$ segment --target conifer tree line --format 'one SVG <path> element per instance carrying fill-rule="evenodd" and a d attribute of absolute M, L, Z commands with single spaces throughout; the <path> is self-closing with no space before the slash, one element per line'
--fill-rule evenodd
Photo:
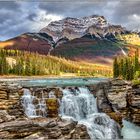
<path fill-rule="evenodd" d="M 64 58 L 60 58 L 53 56 L 48 55 L 48 56 L 41 55 L 37 53 L 33 53 L 22 51 L 14 50 L 10 50 L 0 49 L 0 75 L 9 75 L 7 74 L 28 76 L 37 75 L 59 75 L 62 73 L 75 73 L 81 75 L 92 75 L 99 74 L 107 76 L 109 75 L 110 76 L 111 75 L 111 71 L 107 69 L 108 70 L 100 69 L 96 69 L 95 66 L 85 65 L 83 65 L 77 62 L 69 60 L 67 60 Z"/>
<path fill-rule="evenodd" d="M 133 80 L 135 77 L 136 73 L 140 73 L 140 69 L 139 56 L 139 49 L 137 49 L 134 56 L 132 57 L 117 57 L 114 59 L 113 68 L 113 74 L 114 78 L 121 78 L 127 80 Z"/>

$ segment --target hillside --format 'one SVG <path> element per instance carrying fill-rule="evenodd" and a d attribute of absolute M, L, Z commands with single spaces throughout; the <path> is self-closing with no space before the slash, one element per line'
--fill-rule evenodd
<path fill-rule="evenodd" d="M 14 38 L 10 39 L 6 41 L 0 42 L 0 48 L 19 50 L 23 51 L 38 52 L 38 53 L 47 55 L 51 48 L 51 45 L 54 43 L 52 38 L 46 34 L 45 35 L 40 33 L 41 34 L 35 33 L 26 33 L 24 34 L 23 34 Z"/>
<path fill-rule="evenodd" d="M 49 56 L 42 55 L 35 53 L 30 53 L 22 51 L 6 50 L 2 50 L 4 49 L 0 50 L 0 75 L 5 75 L 9 74 L 25 76 L 28 75 L 28 76 L 37 75 L 60 75 L 65 74 L 72 73 L 78 76 L 100 76 L 98 75 L 105 76 L 111 76 L 112 74 L 112 68 L 104 65 L 99 65 L 91 64 L 83 62 L 77 62 L 69 60 L 67 60 L 64 58 L 59 58 L 54 56 L 48 55 Z"/>
<path fill-rule="evenodd" d="M 74 60 L 79 61 L 85 61 L 91 63 L 99 63 L 109 65 L 113 64 L 112 63 L 112 58 L 118 55 L 124 55 L 122 51 L 118 46 L 119 44 L 106 40 L 93 39 L 87 36 L 83 36 L 85 37 L 75 39 L 67 42 L 65 44 L 61 44 L 60 46 L 55 48 L 55 49 L 51 51 L 51 55 L 53 55 L 61 57 L 65 57 L 65 58 Z M 127 50 L 125 49 L 124 49 L 125 51 Z"/>
<path fill-rule="evenodd" d="M 119 35 L 118 38 L 119 39 L 123 41 L 128 44 L 139 46 L 140 46 L 140 35 L 136 33 L 131 33 L 129 34 Z"/>

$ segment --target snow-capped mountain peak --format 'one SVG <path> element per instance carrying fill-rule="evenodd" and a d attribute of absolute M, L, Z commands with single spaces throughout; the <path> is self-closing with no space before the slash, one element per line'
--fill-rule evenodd
<path fill-rule="evenodd" d="M 72 39 L 81 37 L 88 33 L 92 34 L 90 26 L 94 30 L 93 28 L 94 27 L 96 31 L 98 27 L 99 30 L 102 30 L 103 36 L 108 33 L 105 31 L 114 32 L 110 30 L 116 27 L 114 26 L 112 27 L 103 16 L 94 15 L 90 15 L 92 16 L 89 16 L 81 18 L 74 18 L 68 17 L 64 19 L 57 21 L 52 22 L 46 27 L 45 27 L 39 31 L 43 33 L 46 33 L 51 36 L 52 36 L 54 41 L 57 42 L 59 39 L 67 37 L 70 41 Z M 120 27 L 121 29 L 120 28 L 121 32 L 123 29 L 124 28 Z M 90 32 L 89 30 L 90 28 Z M 93 30 L 93 34 L 94 32 Z"/>

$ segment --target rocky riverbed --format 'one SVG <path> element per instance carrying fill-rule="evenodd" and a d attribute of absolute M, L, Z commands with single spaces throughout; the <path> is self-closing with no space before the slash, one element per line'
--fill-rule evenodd
<path fill-rule="evenodd" d="M 47 106 L 47 112 L 46 117 L 28 118 L 24 108 L 22 104 L 22 97 L 24 93 L 24 88 L 18 84 L 12 83 L 1 82 L 0 85 L 0 138 L 10 139 L 17 138 L 34 139 L 32 138 L 63 139 L 89 139 L 90 137 L 88 133 L 85 125 L 80 124 L 76 121 L 72 120 L 67 120 L 60 118 L 59 113 L 59 100 L 61 100 L 63 96 L 62 89 L 65 89 L 65 87 L 34 87 L 28 87 L 29 91 L 36 97 L 33 101 L 36 106 L 43 96 L 46 98 L 45 103 Z M 122 119 L 126 119 L 140 126 L 140 85 L 134 86 L 132 84 L 122 80 L 116 79 L 114 80 L 110 80 L 106 82 L 100 82 L 96 84 L 90 85 L 87 86 L 89 90 L 96 98 L 98 111 L 105 113 L 122 126 Z M 71 91 L 75 90 L 78 88 L 75 86 L 66 87 Z M 36 114 L 42 114 L 40 108 L 36 108 Z M 49 98 L 47 97 L 55 95 L 56 99 Z M 100 126 L 104 124 L 99 123 Z"/>

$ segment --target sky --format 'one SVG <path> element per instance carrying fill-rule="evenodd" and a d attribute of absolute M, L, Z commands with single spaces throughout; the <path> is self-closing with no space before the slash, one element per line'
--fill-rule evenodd
<path fill-rule="evenodd" d="M 0 0 L 0 41 L 8 39 L 19 35 L 26 32 L 37 32 L 47 25 L 51 22 L 53 21 L 62 19 L 66 17 L 74 17 L 78 18 L 86 16 L 95 15 L 100 15 L 105 17 L 109 23 L 114 24 L 121 25 L 129 30 L 139 30 L 140 32 L 140 0 L 24 0 L 8 1 L 4 0 L 2 1 Z"/>

